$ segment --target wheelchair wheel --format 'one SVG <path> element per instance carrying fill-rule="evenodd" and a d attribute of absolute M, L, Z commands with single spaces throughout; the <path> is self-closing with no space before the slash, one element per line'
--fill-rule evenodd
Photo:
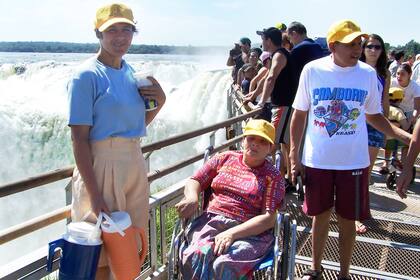
<path fill-rule="evenodd" d="M 182 278 L 178 270 L 178 256 L 180 247 L 182 240 L 181 235 L 183 234 L 183 230 L 181 226 L 182 221 L 178 219 L 174 227 L 172 235 L 170 251 L 168 253 L 168 280 L 175 280 L 182 279 Z"/>
<path fill-rule="evenodd" d="M 396 172 L 392 172 L 388 174 L 386 180 L 386 184 L 387 188 L 391 190 L 395 190 L 396 178 Z"/>
<path fill-rule="evenodd" d="M 284 215 L 283 226 L 283 242 L 282 247 L 283 245 L 282 252 L 280 262 L 280 279 L 283 280 L 287 279 L 288 273 L 288 269 L 290 242 L 290 216 L 287 214 Z"/>

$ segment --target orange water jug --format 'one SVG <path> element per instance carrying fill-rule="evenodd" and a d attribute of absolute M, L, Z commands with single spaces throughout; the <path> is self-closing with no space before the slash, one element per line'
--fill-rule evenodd
<path fill-rule="evenodd" d="M 144 229 L 138 228 L 133 226 L 129 215 L 127 212 L 119 211 L 111 213 L 111 217 L 104 214 L 105 221 L 101 224 L 102 230 L 102 239 L 107 255 L 109 264 L 112 272 L 116 280 L 132 280 L 137 278 L 140 274 L 147 252 L 147 241 Z M 141 253 L 138 252 L 138 241 L 141 241 Z"/>

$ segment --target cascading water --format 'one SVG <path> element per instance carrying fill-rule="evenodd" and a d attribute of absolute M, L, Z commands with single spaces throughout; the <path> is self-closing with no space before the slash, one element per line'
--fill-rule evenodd
<path fill-rule="evenodd" d="M 73 163 L 69 128 L 67 126 L 67 100 L 66 85 L 77 65 L 90 55 L 77 55 L 67 54 L 55 57 L 54 60 L 47 60 L 48 55 L 36 55 L 23 57 L 13 54 L 10 62 L 2 56 L 0 62 L 8 62 L 0 65 L 0 149 L 0 184 L 21 179 L 69 165 Z M 148 134 L 143 143 L 149 143 L 220 121 L 226 118 L 226 91 L 231 83 L 229 70 L 213 70 L 224 63 L 224 57 L 165 56 L 158 55 L 128 55 L 127 59 L 136 70 L 151 70 L 154 76 L 159 80 L 167 95 L 167 102 L 158 116 L 148 128 Z M 0 230 L 22 222 L 66 205 L 64 187 L 68 183 L 68 179 L 53 184 L 0 199 Z M 0 266 L 45 245 L 64 231 L 64 221 L 0 246 Z M 208 136 L 203 136 L 152 153 L 150 166 L 151 170 L 159 169 L 180 159 L 203 151 L 209 144 Z M 190 175 L 195 167 L 188 167 L 151 184 L 151 189 L 162 188 Z M 224 131 L 216 133 L 216 142 L 221 142 L 224 137 Z"/>

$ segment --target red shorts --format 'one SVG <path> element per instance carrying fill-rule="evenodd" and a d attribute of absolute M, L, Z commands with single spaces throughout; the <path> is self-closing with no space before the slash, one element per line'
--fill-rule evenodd
<path fill-rule="evenodd" d="M 281 143 L 289 144 L 290 142 L 289 132 L 290 128 L 290 124 L 292 109 L 291 107 L 283 106 L 273 106 L 272 111 L 272 118 L 271 122 L 274 127 L 275 127 L 276 131 L 276 137 L 275 142 L 276 144 Z"/>
<path fill-rule="evenodd" d="M 337 214 L 346 219 L 353 220 L 365 220 L 371 217 L 370 213 L 369 202 L 368 175 L 368 168 L 351 170 L 329 170 L 305 167 L 305 199 L 303 209 L 306 214 L 310 216 L 316 216 L 328 210 L 334 206 Z"/>

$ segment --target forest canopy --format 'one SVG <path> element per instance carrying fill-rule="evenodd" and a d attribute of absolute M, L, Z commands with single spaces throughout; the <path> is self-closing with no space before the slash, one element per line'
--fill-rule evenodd
<path fill-rule="evenodd" d="M 56 42 L 39 42 L 25 41 L 23 42 L 0 42 L 0 52 L 29 52 L 52 53 L 95 53 L 99 48 L 99 43 L 78 43 Z M 207 52 L 211 49 L 212 51 L 226 51 L 227 47 L 207 47 L 185 46 L 153 45 L 132 45 L 130 48 L 128 53 L 137 54 L 199 54 Z M 392 46 L 386 42 L 386 46 L 387 50 L 391 49 L 404 49 L 406 57 L 415 55 L 420 53 L 420 44 L 414 40 L 410 40 L 406 45 Z"/>
<path fill-rule="evenodd" d="M 94 53 L 98 51 L 99 47 L 99 43 L 77 43 L 55 42 L 0 42 L 0 52 L 27 52 L 50 53 Z M 201 53 L 210 47 L 179 46 L 158 45 L 132 45 L 127 53 L 138 54 L 196 54 Z M 226 50 L 226 47 L 211 47 L 211 49 L 217 49 Z"/>

